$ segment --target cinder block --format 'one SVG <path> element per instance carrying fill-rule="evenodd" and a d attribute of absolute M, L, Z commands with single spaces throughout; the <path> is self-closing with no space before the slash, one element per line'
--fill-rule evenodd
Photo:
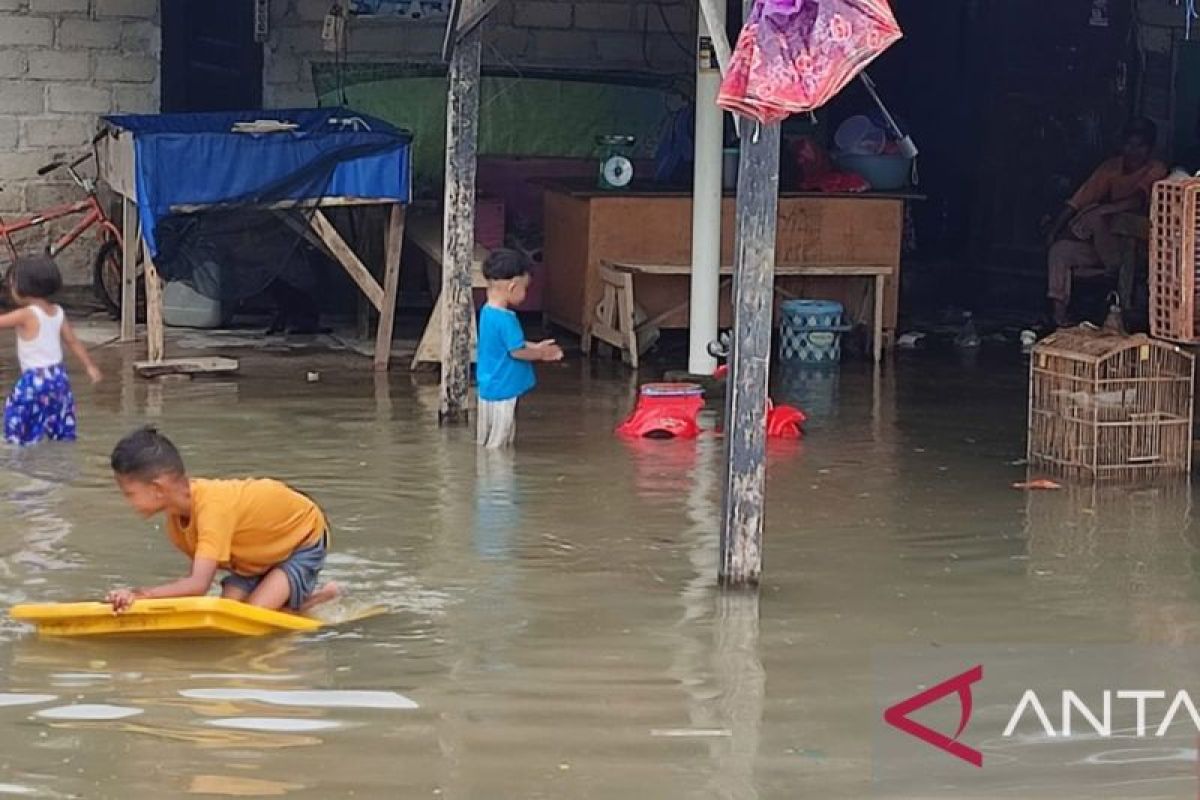
<path fill-rule="evenodd" d="M 30 53 L 28 57 L 28 74 L 30 78 L 42 80 L 84 80 L 91 76 L 90 54 L 86 51 L 52 50 L 38 50 Z"/>
<path fill-rule="evenodd" d="M 47 117 L 22 120 L 21 142 L 27 148 L 50 147 L 82 148 L 86 146 L 95 130 L 95 124 L 86 118 L 72 117 Z"/>
<path fill-rule="evenodd" d="M 5 150 L 13 150 L 17 147 L 20 127 L 18 120 L 14 118 L 0 116 L 0 151 Z"/>
<path fill-rule="evenodd" d="M 2 16 L 0 20 L 0 46 L 48 46 L 54 43 L 54 30 L 53 21 L 48 18 L 21 16 Z"/>
<path fill-rule="evenodd" d="M 52 14 L 67 13 L 86 13 L 88 9 L 88 0 L 29 0 L 29 8 L 32 13 Z"/>
<path fill-rule="evenodd" d="M 160 93 L 156 84 L 139 84 L 137 85 L 119 85 L 114 88 L 113 111 L 120 113 L 142 114 L 149 113 L 157 113 L 160 108 Z"/>
<path fill-rule="evenodd" d="M 147 56 L 128 54 L 101 54 L 96 56 L 95 77 L 99 80 L 133 83 L 148 83 L 154 81 L 158 74 L 159 68 L 158 60 Z"/>
<path fill-rule="evenodd" d="M 158 0 L 95 0 L 96 8 L 96 16 L 100 18 L 111 17 L 146 19 L 156 19 L 158 10 Z"/>
<path fill-rule="evenodd" d="M 61 47 L 75 47 L 101 49 L 116 49 L 121 45 L 122 24 L 118 22 L 68 18 L 61 21 L 58 31 L 57 44 Z"/>
<path fill-rule="evenodd" d="M 52 84 L 48 87 L 47 100 L 47 110 L 57 113 L 82 114 L 88 113 L 97 114 L 108 113 L 112 108 L 112 93 L 108 87 L 92 86 L 84 84 Z"/>
<path fill-rule="evenodd" d="M 142 21 L 133 21 L 124 23 L 120 37 L 120 49 L 125 52 L 151 56 L 157 56 L 161 51 L 161 30 L 156 23 Z"/>
<path fill-rule="evenodd" d="M 593 64 L 596 59 L 596 46 L 598 37 L 590 33 L 574 31 L 544 30 L 535 30 L 533 38 L 533 48 L 526 56 L 536 63 L 569 63 L 580 66 Z"/>
<path fill-rule="evenodd" d="M 17 81 L 0 82 L 0 107 L 4 115 L 41 114 L 45 109 L 45 91 L 43 85 L 38 83 Z"/>
<path fill-rule="evenodd" d="M 23 76 L 27 72 L 28 64 L 28 60 L 24 52 L 14 49 L 9 49 L 5 50 L 0 50 L 0 78 L 14 78 Z"/>

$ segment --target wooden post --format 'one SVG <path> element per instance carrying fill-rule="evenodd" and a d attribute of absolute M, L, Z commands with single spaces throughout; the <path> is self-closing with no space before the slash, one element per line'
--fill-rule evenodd
<path fill-rule="evenodd" d="M 165 337 L 163 315 L 163 292 L 162 283 L 147 246 L 143 240 L 144 269 L 147 329 L 147 360 L 155 363 L 163 361 L 165 348 Z"/>
<path fill-rule="evenodd" d="M 136 203 L 129 198 L 121 196 L 122 208 L 122 264 L 120 342 L 134 341 L 136 334 L 137 293 L 136 288 L 137 275 L 136 270 L 141 235 L 139 213 Z"/>
<path fill-rule="evenodd" d="M 477 26 L 458 40 L 451 57 L 448 93 L 442 288 L 441 394 L 438 420 L 443 424 L 461 424 L 467 422 L 471 347 L 470 325 L 473 312 L 471 275 L 474 249 L 476 158 L 480 93 L 481 29 Z"/>
<path fill-rule="evenodd" d="M 389 367 L 393 338 L 394 321 L 401 266 L 401 252 L 404 235 L 405 207 L 399 203 L 391 207 L 385 238 L 383 302 L 380 309 L 375 348 L 374 366 L 377 371 L 386 371 Z"/>
<path fill-rule="evenodd" d="M 737 199 L 737 238 L 733 289 L 734 327 L 727 394 L 726 475 L 720 544 L 721 552 L 719 579 L 722 586 L 745 587 L 757 585 L 761 571 L 765 497 L 766 412 L 772 332 L 773 290 L 779 179 L 780 125 L 743 124 Z"/>

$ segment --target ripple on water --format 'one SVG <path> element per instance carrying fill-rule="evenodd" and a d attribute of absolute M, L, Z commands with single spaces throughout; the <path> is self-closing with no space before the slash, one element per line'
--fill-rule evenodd
<path fill-rule="evenodd" d="M 143 709 L 102 704 L 77 704 L 52 708 L 37 712 L 36 716 L 44 719 L 55 720 L 87 721 L 116 720 L 132 717 L 144 713 Z"/>
<path fill-rule="evenodd" d="M 343 727 L 342 723 L 330 720 L 299 719 L 276 717 L 236 717 L 207 720 L 205 724 L 215 727 L 229 729 L 262 732 L 285 733 L 302 733 L 331 730 Z"/>
<path fill-rule="evenodd" d="M 28 796 L 32 796 L 38 793 L 36 789 L 15 784 L 0 783 L 0 795 Z"/>
<path fill-rule="evenodd" d="M 228 702 L 245 701 L 259 702 L 271 705 L 317 708 L 357 708 L 405 710 L 419 708 L 418 704 L 403 695 L 388 691 L 332 690 L 275 691 L 251 689 L 214 688 L 181 690 L 180 695 L 190 699 Z"/>
<path fill-rule="evenodd" d="M 53 701 L 57 699 L 57 695 L 41 694 L 7 693 L 0 693 L 0 707 L 7 707 L 33 705 L 37 705 Z"/>

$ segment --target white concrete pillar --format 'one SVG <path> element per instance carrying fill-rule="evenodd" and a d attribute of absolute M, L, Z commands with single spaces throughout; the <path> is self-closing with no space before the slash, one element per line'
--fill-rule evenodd
<path fill-rule="evenodd" d="M 689 340 L 689 372 L 696 375 L 712 375 L 718 363 L 707 351 L 708 343 L 717 339 L 719 322 L 723 140 L 723 111 L 716 105 L 721 79 L 705 15 L 699 13 L 697 53 L 693 212 L 692 229 L 692 268 L 690 294 Z M 710 0 L 706 5 L 715 6 L 720 19 L 724 19 L 727 0 Z"/>

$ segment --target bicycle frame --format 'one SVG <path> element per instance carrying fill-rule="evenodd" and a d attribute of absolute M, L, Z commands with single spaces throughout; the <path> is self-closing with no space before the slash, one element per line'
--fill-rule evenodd
<path fill-rule="evenodd" d="M 108 219 L 95 195 L 89 195 L 87 198 L 73 203 L 53 207 L 30 217 L 7 223 L 0 219 L 0 234 L 14 259 L 18 257 L 19 253 L 12 238 L 12 234 L 40 227 L 50 222 L 81 214 L 83 218 L 60 238 L 51 243 L 46 252 L 52 257 L 57 255 L 72 244 L 92 226 L 99 225 L 98 238 L 103 242 L 107 234 L 123 247 L 123 241 L 120 230 Z"/>

